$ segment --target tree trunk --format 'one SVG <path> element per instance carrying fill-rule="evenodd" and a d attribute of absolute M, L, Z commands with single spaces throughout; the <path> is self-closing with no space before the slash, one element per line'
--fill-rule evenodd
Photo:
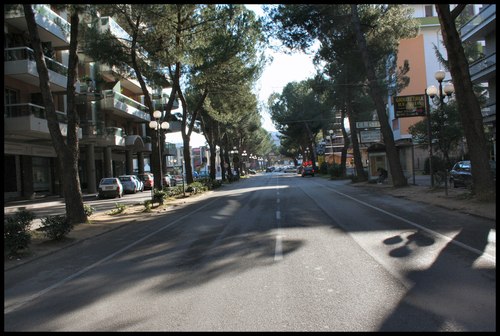
<path fill-rule="evenodd" d="M 194 182 L 193 175 L 193 171 L 191 162 L 190 141 L 190 137 L 184 134 L 184 133 L 182 134 L 183 140 L 183 145 L 184 167 L 184 172 L 186 176 L 186 182 L 188 185 Z"/>
<path fill-rule="evenodd" d="M 495 186 L 489 164 L 489 155 L 480 105 L 474 93 L 469 71 L 469 67 L 455 23 L 448 4 L 438 4 L 436 7 L 442 31 L 443 39 L 447 51 L 448 57 L 449 69 L 454 83 L 456 100 L 469 150 L 472 169 L 471 169 L 473 185 L 473 191 L 479 199 L 491 199 L 495 197 Z"/>
<path fill-rule="evenodd" d="M 399 158 L 399 154 L 396 147 L 392 131 L 387 118 L 385 106 L 383 99 L 383 93 L 377 81 L 377 78 L 374 70 L 375 68 L 370 59 L 368 52 L 365 38 L 362 32 L 356 4 L 351 4 L 352 16 L 352 20 L 356 35 L 356 42 L 362 57 L 369 83 L 370 95 L 375 105 L 386 149 L 386 153 L 389 163 L 393 183 L 394 187 L 407 186 L 407 181 L 403 173 L 402 167 Z"/>
<path fill-rule="evenodd" d="M 358 181 L 366 181 L 367 179 L 363 167 L 358 139 L 358 131 L 356 125 L 357 119 L 358 121 L 357 114 L 353 108 L 350 100 L 348 100 L 347 106 L 349 110 L 348 112 L 351 136 L 352 145 L 353 149 L 353 154 L 356 172 L 356 176 L 358 177 Z"/>
<path fill-rule="evenodd" d="M 87 221 L 87 216 L 84 209 L 79 177 L 78 170 L 78 159 L 79 155 L 78 138 L 77 134 L 79 129 L 78 118 L 75 103 L 75 90 L 73 85 L 76 73 L 77 61 L 76 53 L 78 41 L 78 30 L 79 20 L 77 11 L 73 11 L 70 18 L 71 22 L 71 36 L 69 54 L 67 93 L 68 104 L 67 105 L 67 114 L 68 120 L 66 142 L 60 131 L 59 124 L 56 114 L 55 106 L 50 88 L 48 70 L 45 61 L 40 38 L 38 33 L 34 15 L 32 8 L 30 4 L 24 4 L 24 11 L 33 49 L 34 49 L 36 65 L 39 77 L 40 88 L 47 118 L 47 122 L 52 142 L 57 155 L 58 164 L 63 174 L 63 183 L 62 187 L 65 200 L 66 215 L 70 223 L 75 224 L 83 223 Z"/>

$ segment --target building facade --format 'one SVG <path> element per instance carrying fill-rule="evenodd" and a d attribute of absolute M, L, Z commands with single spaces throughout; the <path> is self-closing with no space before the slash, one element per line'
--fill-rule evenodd
<path fill-rule="evenodd" d="M 100 178 L 150 171 L 150 158 L 152 154 L 151 130 L 148 126 L 151 119 L 148 109 L 143 103 L 144 95 L 132 68 L 127 73 L 95 61 L 80 50 L 78 54 L 79 61 L 75 86 L 78 112 L 80 118 L 79 141 L 79 173 L 82 191 L 86 193 L 95 193 Z M 4 12 L 4 196 L 4 200 L 33 198 L 39 195 L 62 195 L 60 175 L 65 172 L 58 171 L 57 156 L 52 143 L 42 99 L 33 51 L 30 45 L 28 30 L 22 5 L 11 5 Z M 33 5 L 37 27 L 45 53 L 45 60 L 49 69 L 50 84 L 63 136 L 66 136 L 66 124 L 67 69 L 70 39 L 70 26 L 65 12 L 59 12 L 50 5 Z M 112 17 L 98 16 L 88 23 L 95 25 L 100 32 L 110 32 L 117 37 L 128 37 L 127 33 Z M 155 109 L 161 110 L 169 96 L 169 87 L 148 87 L 148 91 L 152 95 Z M 167 157 L 177 155 L 176 145 L 172 143 L 163 143 L 163 171 L 167 168 Z M 180 122 L 172 121 L 171 128 L 180 128 Z"/>
<path fill-rule="evenodd" d="M 443 68 L 436 55 L 436 49 L 446 60 L 447 52 L 442 40 L 441 29 L 435 6 L 430 4 L 413 4 L 408 6 L 412 8 L 414 12 L 413 17 L 420 22 L 419 34 L 414 38 L 401 40 L 397 56 L 397 67 L 402 66 L 405 60 L 409 61 L 410 69 L 407 75 L 410 79 L 409 85 L 399 92 L 394 92 L 387 99 L 388 120 L 392 128 L 395 141 L 399 149 L 400 158 L 404 173 L 409 178 L 416 173 L 424 172 L 425 161 L 429 158 L 428 144 L 419 144 L 414 142 L 409 131 L 409 127 L 426 118 L 421 116 L 397 118 L 395 113 L 394 96 L 425 95 L 426 88 L 437 83 L 435 76 L 436 71 Z M 475 83 L 484 83 L 489 93 L 488 104 L 483 110 L 485 128 L 492 144 L 492 159 L 495 159 L 496 147 L 496 123 L 495 119 L 496 111 L 496 68 L 495 64 L 496 40 L 495 22 L 496 18 L 496 5 L 473 5 L 467 9 L 473 17 L 460 31 L 463 41 L 481 41 L 484 45 L 484 51 L 485 57 L 470 65 L 471 80 Z M 464 140 L 458 154 L 464 155 L 466 151 L 466 145 Z M 446 72 L 444 83 L 451 80 L 450 72 Z"/>

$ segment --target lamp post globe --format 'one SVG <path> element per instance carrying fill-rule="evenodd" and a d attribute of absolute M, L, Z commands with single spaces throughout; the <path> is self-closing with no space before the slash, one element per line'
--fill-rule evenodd
<path fill-rule="evenodd" d="M 455 90 L 454 87 L 453 83 L 449 82 L 446 85 L 445 83 L 443 90 L 446 95 L 449 96 L 454 93 Z"/>
<path fill-rule="evenodd" d="M 427 91 L 427 95 L 428 95 L 432 98 L 433 98 L 438 94 L 438 90 L 436 86 L 432 85 L 428 87 L 426 93 Z"/>
<path fill-rule="evenodd" d="M 156 109 L 153 113 L 153 117 L 156 119 L 157 119 L 161 118 L 162 114 L 161 111 L 157 110 Z"/>
<path fill-rule="evenodd" d="M 435 79 L 439 82 L 442 82 L 444 79 L 446 75 L 445 71 L 440 69 L 441 70 L 436 71 L 435 75 Z"/>

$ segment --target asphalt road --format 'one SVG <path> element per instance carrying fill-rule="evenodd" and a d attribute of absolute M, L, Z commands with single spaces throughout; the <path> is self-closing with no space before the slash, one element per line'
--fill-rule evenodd
<path fill-rule="evenodd" d="M 496 331 L 496 258 L 495 243 L 487 239 L 496 222 L 354 188 L 341 181 L 274 173 L 256 176 L 228 185 L 200 201 L 173 211 L 162 217 L 140 225 L 128 225 L 6 272 L 4 276 L 4 330 L 13 331 L 390 331 Z"/>

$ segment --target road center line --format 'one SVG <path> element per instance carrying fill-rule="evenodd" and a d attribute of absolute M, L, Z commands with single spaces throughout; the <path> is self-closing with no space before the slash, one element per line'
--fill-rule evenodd
<path fill-rule="evenodd" d="M 278 176 L 276 176 L 276 185 L 277 193 L 276 191 L 277 203 L 276 217 L 277 229 L 276 239 L 275 250 L 274 261 L 279 261 L 283 259 L 282 237 L 281 228 L 281 213 L 279 203 L 280 203 L 279 190 L 279 185 Z"/>

